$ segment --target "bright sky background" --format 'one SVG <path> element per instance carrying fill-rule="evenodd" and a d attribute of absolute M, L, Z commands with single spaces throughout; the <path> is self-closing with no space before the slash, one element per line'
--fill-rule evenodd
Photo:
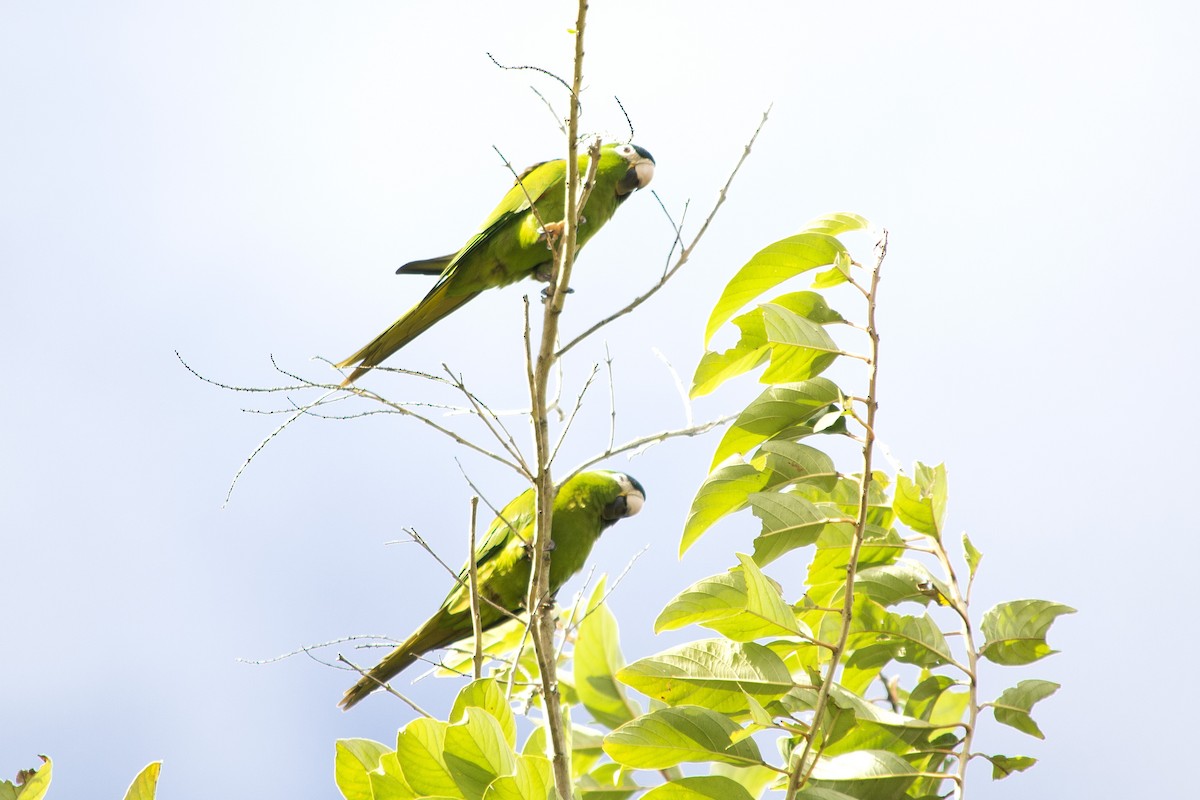
<path fill-rule="evenodd" d="M 333 797 L 333 739 L 355 735 L 389 741 L 411 713 L 385 696 L 343 714 L 334 705 L 354 677 L 301 657 L 264 667 L 239 663 L 357 632 L 404 636 L 438 605 L 450 579 L 413 545 L 384 545 L 414 526 L 453 564 L 462 560 L 468 496 L 455 455 L 497 504 L 521 490 L 518 480 L 414 424 L 391 417 L 297 423 L 263 452 L 222 510 L 229 479 L 276 419 L 239 413 L 255 399 L 205 386 L 180 367 L 173 350 L 212 379 L 262 387 L 281 381 L 270 363 L 320 379 L 330 374 L 313 356 L 343 359 L 425 293 L 430 279 L 393 276 L 396 265 L 457 249 L 511 183 L 492 146 L 520 166 L 561 155 L 563 142 L 531 83 L 565 109 L 559 86 L 530 72 L 501 72 L 486 57 L 569 73 L 574 3 L 111 2 L 5 3 L 0 10 L 0 336 L 10 356 L 8 387 L 0 396 L 0 774 L 9 778 L 44 752 L 56 760 L 53 798 L 116 798 L 147 761 L 164 760 L 160 797 Z M 1037 712 L 1045 743 L 985 720 L 978 748 L 1041 758 L 1034 770 L 993 785 L 983 764 L 973 767 L 973 797 L 1183 796 L 1195 729 L 1177 709 L 1194 682 L 1191 573 L 1199 553 L 1193 514 L 1195 324 L 1200 14 L 1192 3 L 595 3 L 588 28 L 584 127 L 624 138 L 618 95 L 659 166 L 653 187 L 693 233 L 769 103 L 772 118 L 692 264 L 657 298 L 572 355 L 565 374 L 573 392 L 607 347 L 614 357 L 619 440 L 683 424 L 681 401 L 655 347 L 687 378 L 700 355 L 704 319 L 726 279 L 756 250 L 825 211 L 855 210 L 892 231 L 882 290 L 881 435 L 899 462 L 948 463 L 953 530 L 968 530 L 985 557 L 975 596 L 976 616 L 1000 600 L 1037 596 L 1077 607 L 1050 634 L 1061 654 L 1024 669 L 986 673 L 985 696 L 1032 676 L 1064 684 Z M 651 546 L 612 598 L 630 660 L 704 633 L 654 638 L 647 614 L 694 580 L 729 568 L 758 526 L 748 514 L 726 521 L 678 561 L 680 527 L 717 438 L 660 445 L 635 461 L 613 460 L 648 487 L 646 511 L 612 529 L 595 551 L 597 569 L 616 574 L 647 541 Z M 499 409 L 523 404 L 519 332 L 522 285 L 481 298 L 389 362 L 431 371 L 446 361 Z M 654 282 L 672 238 L 653 196 L 635 195 L 582 255 L 564 327 L 576 332 Z M 562 459 L 567 469 L 607 439 L 607 386 L 597 385 Z M 758 389 L 750 377 L 695 405 L 698 419 L 739 409 Z M 410 692 L 443 714 L 458 682 L 423 680 Z M 400 399 L 428 398 L 422 385 L 379 374 L 363 382 Z M 766 570 L 798 591 L 799 559 Z"/>

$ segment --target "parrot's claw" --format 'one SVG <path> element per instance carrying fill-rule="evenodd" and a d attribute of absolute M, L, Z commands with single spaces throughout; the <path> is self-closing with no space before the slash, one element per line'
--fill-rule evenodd
<path fill-rule="evenodd" d="M 539 238 L 550 240 L 557 239 L 562 233 L 566 222 L 560 221 L 547 223 L 541 227 L 537 231 Z"/>
<path fill-rule="evenodd" d="M 542 302 L 544 303 L 548 301 L 550 296 L 550 290 L 548 286 L 542 289 L 540 294 Z M 566 291 L 567 294 L 572 294 L 575 290 L 569 286 Z"/>

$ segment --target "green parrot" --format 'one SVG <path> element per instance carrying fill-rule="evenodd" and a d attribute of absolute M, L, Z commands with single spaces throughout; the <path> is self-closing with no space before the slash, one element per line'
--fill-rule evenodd
<path fill-rule="evenodd" d="M 398 274 L 440 275 L 430 292 L 370 343 L 337 365 L 340 369 L 358 365 L 341 385 L 345 387 L 485 289 L 508 285 L 528 276 L 549 280 L 552 253 L 546 238 L 560 235 L 565 214 L 565 159 L 541 162 L 525 170 L 476 233 L 457 254 L 407 263 L 397 270 Z M 594 185 L 577 234 L 577 246 L 582 247 L 612 216 L 618 206 L 635 190 L 646 187 L 653 177 L 655 161 L 649 152 L 634 144 L 605 144 L 601 149 Z M 579 157 L 581 175 L 587 166 L 588 156 Z"/>
<path fill-rule="evenodd" d="M 569 578 L 581 570 L 599 535 L 619 519 L 637 514 L 644 504 L 645 492 L 639 481 L 621 472 L 603 470 L 578 473 L 559 487 L 554 504 L 549 586 L 553 596 Z M 530 488 L 506 505 L 476 548 L 475 559 L 480 597 L 481 628 L 486 631 L 509 619 L 483 597 L 514 613 L 524 609 L 531 569 L 529 548 L 533 540 L 536 511 L 534 490 Z M 436 613 L 346 692 L 339 705 L 347 710 L 431 650 L 443 648 L 473 635 L 468 566 L 458 573 L 458 579 Z"/>

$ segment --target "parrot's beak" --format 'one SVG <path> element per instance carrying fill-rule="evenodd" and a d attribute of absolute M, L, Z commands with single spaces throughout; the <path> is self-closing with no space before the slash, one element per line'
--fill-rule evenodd
<path fill-rule="evenodd" d="M 617 195 L 626 196 L 636 190 L 644 188 L 650 183 L 653 177 L 656 163 L 650 158 L 642 158 L 631 163 L 628 169 L 617 185 Z"/>
<path fill-rule="evenodd" d="M 614 474 L 622 490 L 621 494 L 604 508 L 602 512 L 602 517 L 605 521 L 605 526 L 609 525 L 622 518 L 633 516 L 640 512 L 645 502 L 645 492 L 640 483 L 628 475 L 621 473 Z"/>

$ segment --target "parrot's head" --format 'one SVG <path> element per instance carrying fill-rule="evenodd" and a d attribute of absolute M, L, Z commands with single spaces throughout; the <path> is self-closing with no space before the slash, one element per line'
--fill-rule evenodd
<path fill-rule="evenodd" d="M 604 527 L 608 527 L 620 519 L 635 515 L 641 510 L 645 500 L 645 492 L 642 486 L 637 480 L 626 474 L 618 472 L 612 472 L 608 475 L 617 483 L 618 495 L 603 507 L 602 512 Z"/>
<path fill-rule="evenodd" d="M 645 188 L 651 181 L 654 175 L 655 161 L 652 155 L 642 147 L 629 143 L 614 145 L 616 153 L 625 159 L 629 165 L 627 170 L 618 183 L 616 191 L 619 197 L 627 196 L 637 189 Z"/>

